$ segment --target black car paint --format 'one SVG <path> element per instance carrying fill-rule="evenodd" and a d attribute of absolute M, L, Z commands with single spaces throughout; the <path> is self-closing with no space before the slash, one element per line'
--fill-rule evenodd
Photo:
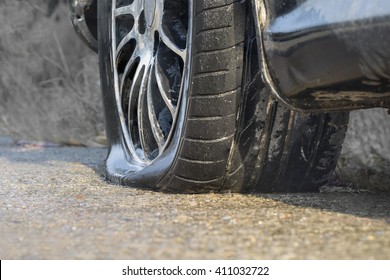
<path fill-rule="evenodd" d="M 292 0 L 253 0 L 256 11 L 255 16 L 257 21 L 259 44 L 262 49 L 262 62 L 264 76 L 273 92 L 290 107 L 306 112 L 315 111 L 347 110 L 371 107 L 381 107 L 390 108 L 390 3 L 386 0 Z"/>

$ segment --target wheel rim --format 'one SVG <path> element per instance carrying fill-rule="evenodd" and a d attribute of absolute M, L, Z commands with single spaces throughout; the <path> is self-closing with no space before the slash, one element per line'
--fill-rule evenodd
<path fill-rule="evenodd" d="M 138 163 L 149 164 L 162 154 L 169 144 L 176 126 L 184 79 L 184 66 L 186 61 L 187 51 L 188 17 L 188 0 L 112 0 L 112 42 L 113 64 L 115 83 L 115 96 L 124 138 L 130 157 Z"/>

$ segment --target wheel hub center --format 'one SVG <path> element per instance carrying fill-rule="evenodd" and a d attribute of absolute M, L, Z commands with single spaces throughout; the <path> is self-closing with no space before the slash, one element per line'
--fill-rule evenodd
<path fill-rule="evenodd" d="M 156 0 L 145 0 L 144 3 L 145 3 L 144 6 L 145 17 L 146 19 L 147 25 L 149 28 L 153 25 L 154 17 L 155 19 L 156 5 Z"/>

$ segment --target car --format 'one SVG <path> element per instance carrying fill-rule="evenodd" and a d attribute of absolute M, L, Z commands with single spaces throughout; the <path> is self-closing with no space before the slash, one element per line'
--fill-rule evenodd
<path fill-rule="evenodd" d="M 103 174 L 111 181 L 122 185 L 176 193 L 235 192 L 315 192 L 330 179 L 337 163 L 347 128 L 350 110 L 377 107 L 390 108 L 390 6 L 387 0 L 243 0 L 70 0 L 71 19 L 77 33 L 99 55 L 101 82 L 108 140 L 108 153 Z"/>

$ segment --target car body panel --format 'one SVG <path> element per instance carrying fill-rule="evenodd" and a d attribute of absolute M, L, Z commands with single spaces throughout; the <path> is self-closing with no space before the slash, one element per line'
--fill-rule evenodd
<path fill-rule="evenodd" d="M 253 0 L 258 38 L 258 44 L 261 49 L 261 64 L 264 77 L 272 91 L 277 97 L 293 109 L 310 112 L 317 111 L 346 110 L 358 109 L 370 107 L 381 107 L 390 108 L 390 5 L 388 0 L 288 0 Z"/>

